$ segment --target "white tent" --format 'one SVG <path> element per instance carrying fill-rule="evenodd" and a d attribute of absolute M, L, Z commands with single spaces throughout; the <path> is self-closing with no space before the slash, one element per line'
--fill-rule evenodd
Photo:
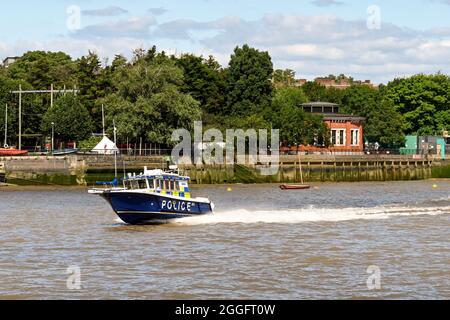
<path fill-rule="evenodd" d="M 93 149 L 91 151 L 95 153 L 108 155 L 113 154 L 119 152 L 119 150 L 114 142 L 113 142 L 106 136 L 104 136 L 100 143 Z"/>

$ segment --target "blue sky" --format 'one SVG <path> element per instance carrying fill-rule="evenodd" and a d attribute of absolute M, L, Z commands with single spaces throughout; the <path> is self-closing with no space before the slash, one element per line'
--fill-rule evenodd
<path fill-rule="evenodd" d="M 296 71 L 298 77 L 312 78 L 333 73 L 345 73 L 360 79 L 371 79 L 377 83 L 420 72 L 431 73 L 442 71 L 450 74 L 450 0 L 393 0 L 389 1 L 317 0 L 190 0 L 154 1 L 66 0 L 41 1 L 21 0 L 2 4 L 0 24 L 0 56 L 19 55 L 28 50 L 62 50 L 76 57 L 93 50 L 103 57 L 113 57 L 115 53 L 130 56 L 133 48 L 155 46 L 172 53 L 190 52 L 206 55 L 213 54 L 225 66 L 234 47 L 246 43 L 269 52 L 276 68 L 290 68 Z M 69 8 L 80 9 L 80 15 L 73 11 L 67 12 Z"/>

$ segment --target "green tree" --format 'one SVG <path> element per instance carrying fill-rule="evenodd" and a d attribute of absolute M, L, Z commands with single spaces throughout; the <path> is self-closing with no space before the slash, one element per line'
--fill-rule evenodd
<path fill-rule="evenodd" d="M 242 48 L 236 47 L 230 61 L 227 73 L 227 95 L 226 100 L 227 108 L 227 112 L 237 115 L 247 115 L 251 113 L 257 113 L 261 108 L 270 105 L 273 93 L 272 79 L 273 71 L 273 65 L 268 52 L 263 52 L 245 45 Z"/>
<path fill-rule="evenodd" d="M 71 88 L 76 85 L 75 65 L 70 56 L 62 52 L 31 51 L 26 53 L 17 61 L 6 69 L 5 73 L 9 79 L 15 81 L 16 86 L 11 90 L 18 90 L 20 82 L 23 90 L 36 90 L 49 89 L 52 83 L 55 89 Z M 50 94 L 27 94 L 22 96 L 22 131 L 24 144 L 36 144 L 36 138 L 27 139 L 27 135 L 33 135 L 40 134 L 40 125 L 42 120 L 42 116 L 50 105 Z M 18 95 L 10 95 L 9 100 L 12 108 L 17 114 Z M 17 122 L 13 122 L 12 125 L 17 127 Z M 17 133 L 16 129 L 13 133 Z"/>
<path fill-rule="evenodd" d="M 101 129 L 101 105 L 99 99 L 104 97 L 111 91 L 112 75 L 113 69 L 118 67 L 122 63 L 121 56 L 115 58 L 111 66 L 102 67 L 102 64 L 97 54 L 90 52 L 87 56 L 83 56 L 75 61 L 76 66 L 77 86 L 80 90 L 79 97 L 81 102 L 89 111 L 94 122 L 94 125 L 97 130 Z"/>
<path fill-rule="evenodd" d="M 175 60 L 176 64 L 184 70 L 184 80 L 181 89 L 182 92 L 190 94 L 193 98 L 200 102 L 201 107 L 205 112 L 215 114 L 221 112 L 224 105 L 224 95 L 225 81 L 221 67 L 217 61 L 211 56 L 207 59 L 190 54 L 185 54 Z"/>
<path fill-rule="evenodd" d="M 20 84 L 23 90 L 30 90 L 34 88 L 28 83 L 22 80 L 11 79 L 6 72 L 6 74 L 0 75 L 0 126 L 3 137 L 5 118 L 4 108 L 8 103 L 8 145 L 16 145 L 18 141 L 18 120 L 19 100 L 17 94 L 12 94 L 11 91 L 18 90 Z M 43 113 L 45 113 L 46 108 L 44 103 L 45 97 L 41 95 L 36 95 L 24 94 L 22 97 L 22 140 L 23 144 L 31 143 L 35 145 L 35 137 L 29 141 L 27 140 L 26 135 L 32 134 L 34 135 L 40 133 L 40 125 Z"/>
<path fill-rule="evenodd" d="M 326 101 L 326 87 L 313 81 L 307 81 L 302 87 L 302 89 L 310 102 L 325 101 Z"/>
<path fill-rule="evenodd" d="M 82 150 L 86 150 L 89 151 L 93 149 L 101 142 L 102 138 L 102 136 L 92 136 L 87 139 L 79 141 L 78 144 L 78 148 Z"/>
<path fill-rule="evenodd" d="M 309 114 L 303 111 L 299 105 L 308 101 L 301 88 L 278 88 L 272 102 L 272 109 L 274 111 L 272 120 L 274 128 L 280 129 L 280 139 L 285 143 L 289 144 L 318 145 L 320 146 L 329 144 L 329 131 L 326 125 L 320 116 Z"/>
<path fill-rule="evenodd" d="M 13 145 L 17 143 L 16 135 L 17 135 L 18 128 L 17 115 L 18 117 L 17 109 L 17 99 L 14 99 L 14 96 L 10 92 L 17 89 L 21 83 L 25 86 L 27 85 L 22 82 L 13 80 L 8 77 L 6 72 L 0 74 L 0 137 L 2 137 L 0 140 L 0 147 L 2 147 L 4 142 L 5 122 L 5 112 L 6 104 L 8 104 L 8 137 L 7 142 L 9 145 Z"/>
<path fill-rule="evenodd" d="M 118 69 L 115 73 L 113 79 L 114 92 L 100 101 L 105 104 L 108 127 L 111 131 L 113 119 L 118 129 L 118 136 L 123 139 L 130 138 L 136 141 L 141 137 L 150 142 L 172 145 L 171 136 L 174 129 L 183 128 L 190 130 L 193 126 L 193 121 L 201 119 L 201 110 L 197 101 L 189 95 L 181 92 L 179 88 L 183 83 L 183 71 L 170 59 L 163 53 L 156 54 L 151 51 L 138 50 L 135 55 L 133 63 Z"/>
<path fill-rule="evenodd" d="M 396 111 L 394 105 L 389 101 L 384 100 L 381 92 L 367 86 L 356 85 L 344 90 L 341 106 L 341 112 L 361 116 L 366 118 L 365 131 L 364 137 L 371 143 L 379 142 L 381 146 L 390 148 L 403 146 L 404 142 L 403 123 L 401 115 Z"/>
<path fill-rule="evenodd" d="M 115 55 L 115 57 L 111 65 L 111 71 L 114 72 L 119 69 L 125 67 L 127 64 L 128 63 L 126 58 L 124 56 L 120 55 Z"/>
<path fill-rule="evenodd" d="M 402 128 L 404 121 L 400 114 L 395 109 L 395 105 L 390 101 L 385 99 L 381 101 L 377 111 L 375 111 L 367 117 L 367 123 L 365 127 L 365 137 L 370 142 L 379 142 L 380 145 L 387 148 L 391 148 L 404 147 L 405 141 L 405 136 L 402 130 Z"/>
<path fill-rule="evenodd" d="M 16 62 L 8 68 L 8 73 L 12 79 L 23 80 L 30 84 L 35 89 L 49 89 L 51 84 L 54 84 L 55 88 L 61 88 L 65 85 L 70 88 L 75 85 L 75 66 L 70 56 L 62 52 L 31 51 L 26 53 Z"/>
<path fill-rule="evenodd" d="M 53 107 L 48 110 L 43 117 L 41 127 L 42 131 L 50 134 L 52 130 L 52 123 L 54 123 L 55 134 L 57 138 L 68 141 L 77 141 L 85 139 L 92 133 L 92 120 L 86 108 L 81 103 L 78 97 L 72 94 L 66 94 L 57 99 Z"/>
<path fill-rule="evenodd" d="M 226 129 L 242 129 L 244 130 L 253 129 L 257 130 L 262 129 L 270 130 L 272 127 L 270 122 L 265 119 L 262 115 L 256 114 L 252 114 L 247 116 L 242 117 L 234 116 L 225 117 L 224 121 Z"/>
<path fill-rule="evenodd" d="M 274 71 L 273 77 L 273 81 L 274 85 L 276 88 L 288 86 L 293 86 L 295 83 L 295 73 L 293 70 L 289 69 L 281 70 L 282 69 L 278 69 Z"/>
<path fill-rule="evenodd" d="M 450 77 L 442 74 L 428 75 L 420 74 L 408 78 L 400 79 L 396 79 L 383 88 L 386 98 L 394 103 L 396 110 L 402 114 L 404 121 L 404 130 L 406 134 L 431 135 L 438 134 L 450 126 L 448 121 L 450 117 Z"/>
<path fill-rule="evenodd" d="M 334 88 L 328 88 L 314 81 L 308 81 L 301 87 L 307 97 L 309 102 L 317 102 L 319 101 L 324 102 L 328 102 L 340 104 L 342 99 L 343 94 L 343 90 L 341 90 Z"/>
<path fill-rule="evenodd" d="M 279 110 L 280 106 L 287 105 L 298 108 L 301 104 L 306 103 L 308 99 L 301 88 L 289 87 L 280 88 L 276 89 L 273 99 L 272 103 L 274 107 L 273 109 L 275 112 Z"/>

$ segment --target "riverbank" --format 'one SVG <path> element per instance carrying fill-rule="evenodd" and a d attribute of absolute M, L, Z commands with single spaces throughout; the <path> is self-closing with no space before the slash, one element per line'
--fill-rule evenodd
<path fill-rule="evenodd" d="M 81 190 L 88 190 L 88 187 L 84 186 L 75 185 L 69 186 L 71 185 L 27 185 L 5 184 L 0 184 L 0 194 L 1 192 L 24 191 L 49 191 L 72 190 L 76 191 Z"/>
<path fill-rule="evenodd" d="M 193 184 L 224 184 L 247 183 L 294 183 L 303 180 L 308 183 L 321 182 L 389 181 L 406 180 L 422 180 L 432 178 L 450 178 L 450 162 L 431 158 L 423 158 L 419 156 L 372 155 L 346 156 L 304 155 L 300 157 L 296 156 L 281 156 L 277 172 L 273 175 L 263 175 L 261 169 L 265 168 L 262 164 L 242 165 L 199 165 L 180 166 L 181 173 L 190 177 Z M 25 185 L 93 185 L 97 181 L 105 181 L 112 180 L 115 174 L 114 163 L 114 158 L 110 156 L 80 156 L 76 155 L 65 157 L 18 157 L 0 158 L 0 162 L 4 164 L 7 182 L 12 184 Z M 168 169 L 163 157 L 147 157 L 121 156 L 118 162 L 118 175 L 123 176 L 125 172 L 142 172 L 144 166 L 157 169 Z"/>
<path fill-rule="evenodd" d="M 430 178 L 425 180 L 405 181 L 371 181 L 349 182 L 316 182 L 311 184 L 312 186 L 311 190 L 318 190 L 336 185 L 345 186 L 345 185 L 372 184 L 376 186 L 381 183 L 415 183 L 428 184 L 431 191 L 447 189 L 450 193 L 450 189 L 446 186 L 450 183 L 450 178 Z M 40 184 L 32 185 L 0 184 L 0 193 L 17 192 L 23 191 L 32 192 L 57 192 L 62 190 L 72 192 L 87 192 L 93 185 L 82 186 L 78 185 L 48 185 Z M 202 192 L 210 188 L 215 188 L 226 193 L 233 193 L 242 189 L 251 189 L 255 190 L 269 188 L 279 189 L 279 183 L 228 183 L 226 184 L 218 184 L 214 185 L 208 184 L 195 184 L 191 185 L 191 188 L 194 193 Z M 204 194 L 199 196 L 206 196 L 208 195 L 204 192 Z M 287 191 L 291 193 L 299 191 Z"/>

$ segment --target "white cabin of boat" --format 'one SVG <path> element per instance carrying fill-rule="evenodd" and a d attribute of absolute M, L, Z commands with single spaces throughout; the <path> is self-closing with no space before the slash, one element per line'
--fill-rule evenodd
<path fill-rule="evenodd" d="M 185 198 L 191 198 L 191 195 L 188 183 L 190 178 L 186 176 L 181 176 L 176 173 L 165 172 L 162 170 L 148 170 L 145 168 L 143 173 L 138 175 L 129 173 L 127 177 L 123 180 L 124 188 L 127 190 L 145 190 L 149 192 L 156 193 L 163 195 L 168 195 Z"/>

